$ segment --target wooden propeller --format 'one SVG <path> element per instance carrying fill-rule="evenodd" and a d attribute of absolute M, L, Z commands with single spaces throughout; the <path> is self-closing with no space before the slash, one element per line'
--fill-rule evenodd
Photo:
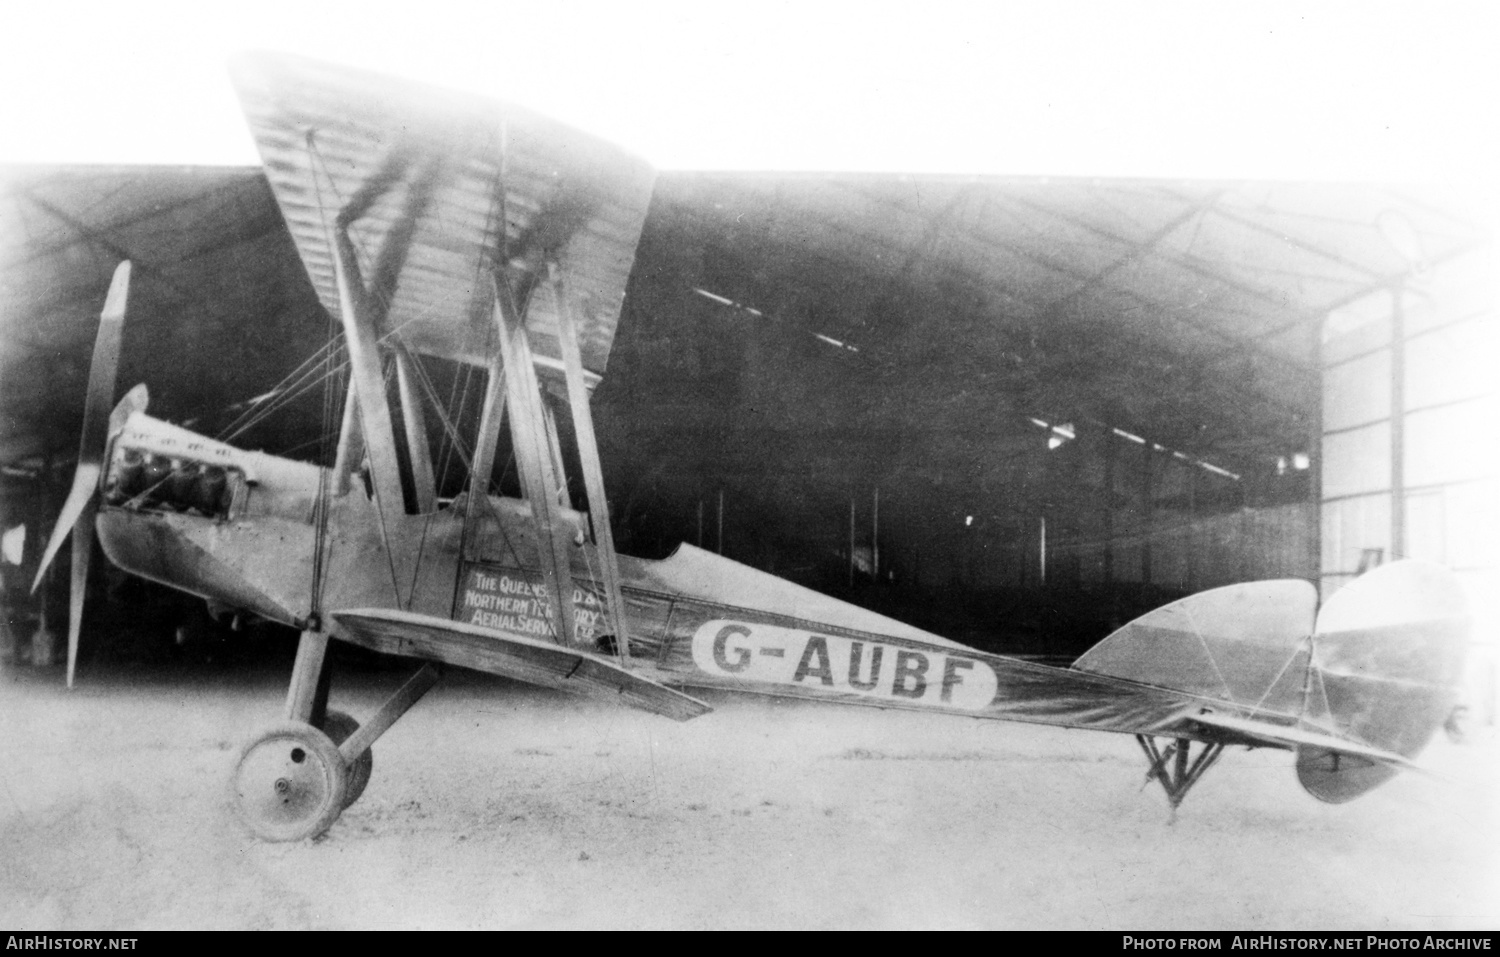
<path fill-rule="evenodd" d="M 131 264 L 125 260 L 116 268 L 102 313 L 91 365 L 78 462 L 71 489 L 53 530 L 31 589 L 36 590 L 68 533 L 73 531 L 67 669 L 67 685 L 71 688 L 74 677 L 88 568 L 95 534 L 96 497 L 103 468 L 125 315 Z"/>

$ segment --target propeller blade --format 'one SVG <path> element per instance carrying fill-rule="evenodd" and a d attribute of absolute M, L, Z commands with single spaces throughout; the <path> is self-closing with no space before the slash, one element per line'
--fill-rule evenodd
<path fill-rule="evenodd" d="M 129 260 L 120 263 L 114 274 L 101 318 L 92 359 L 80 446 L 80 464 L 87 462 L 102 465 L 111 410 L 114 405 L 114 396 L 131 268 Z"/>
<path fill-rule="evenodd" d="M 97 500 L 91 496 L 74 530 L 72 555 L 66 683 L 68 688 L 72 688 L 78 651 L 84 601 L 90 562 L 95 535 L 94 517 L 97 512 Z"/>
<path fill-rule="evenodd" d="M 72 488 L 55 525 L 33 583 L 32 592 L 36 591 L 62 544 L 92 501 L 102 469 L 99 464 L 80 462 L 75 472 Z"/>
<path fill-rule="evenodd" d="M 45 572 L 67 535 L 84 516 L 84 510 L 91 500 L 102 472 L 102 464 L 81 463 L 75 473 L 73 486 L 61 512 L 45 551 L 32 587 L 33 593 L 37 589 Z M 140 383 L 123 397 L 109 417 L 106 437 L 118 432 L 132 413 L 147 408 L 149 397 L 146 385 Z M 95 509 L 91 509 L 86 517 L 91 531 Z"/>
<path fill-rule="evenodd" d="M 101 316 L 91 364 L 78 462 L 71 489 L 49 540 L 32 587 L 35 592 L 68 534 L 74 531 L 71 583 L 67 681 L 71 688 L 75 666 L 89 561 L 94 537 L 94 522 L 97 506 L 94 496 L 98 488 L 108 438 L 131 268 L 130 261 L 123 261 L 115 270 Z"/>

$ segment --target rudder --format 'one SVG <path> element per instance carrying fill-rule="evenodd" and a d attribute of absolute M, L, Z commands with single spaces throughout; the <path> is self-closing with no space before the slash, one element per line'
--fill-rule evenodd
<path fill-rule="evenodd" d="M 1310 724 L 1408 758 L 1415 758 L 1445 721 L 1458 700 L 1469 631 L 1465 597 L 1456 576 L 1443 566 L 1416 560 L 1402 560 L 1379 567 L 1347 585 L 1328 600 L 1319 613 L 1313 635 L 1304 720 Z M 1320 747 L 1298 747 L 1297 771 L 1300 783 L 1313 796 L 1328 803 L 1341 803 L 1360 796 L 1394 776 L 1396 770 L 1386 764 Z"/>

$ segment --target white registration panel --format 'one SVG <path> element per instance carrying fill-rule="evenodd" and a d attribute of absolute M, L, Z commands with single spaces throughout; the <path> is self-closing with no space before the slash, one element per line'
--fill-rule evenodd
<path fill-rule="evenodd" d="M 937 648 L 918 648 L 767 625 L 720 619 L 705 622 L 692 635 L 693 662 L 704 672 L 717 676 L 827 690 L 963 710 L 981 710 L 993 701 L 999 682 L 991 666 L 979 659 Z"/>

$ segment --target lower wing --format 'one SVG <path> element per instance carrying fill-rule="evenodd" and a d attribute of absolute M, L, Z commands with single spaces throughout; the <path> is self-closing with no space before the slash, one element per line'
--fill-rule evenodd
<path fill-rule="evenodd" d="M 623 668 L 597 655 L 543 641 L 502 634 L 463 623 L 421 614 L 383 609 L 336 610 L 331 615 L 347 640 L 379 652 L 422 658 L 479 670 L 547 688 L 571 691 L 595 698 L 615 701 L 678 720 L 687 720 L 713 710 L 703 702 Z"/>

